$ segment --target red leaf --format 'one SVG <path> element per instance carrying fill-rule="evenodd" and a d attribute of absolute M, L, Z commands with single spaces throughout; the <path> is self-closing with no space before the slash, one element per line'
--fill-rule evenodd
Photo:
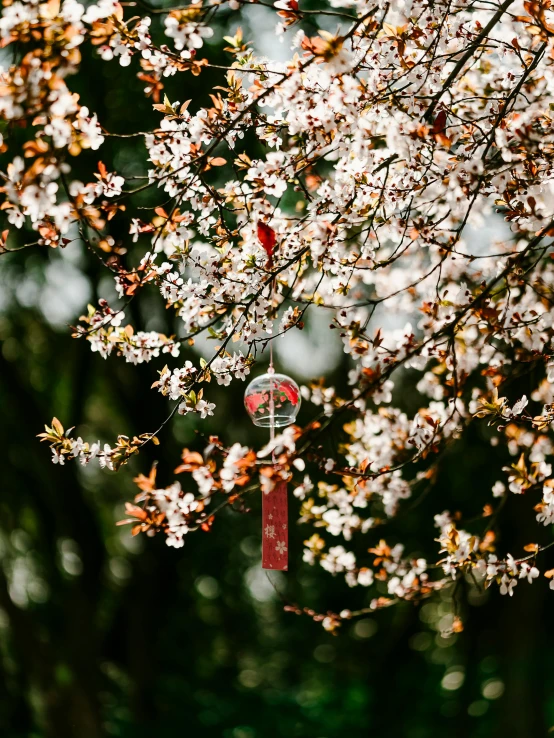
<path fill-rule="evenodd" d="M 265 223 L 261 222 L 258 222 L 257 227 L 257 235 L 260 242 L 267 254 L 269 261 L 271 261 L 276 243 L 276 233 L 272 228 Z"/>
<path fill-rule="evenodd" d="M 433 124 L 432 133 L 436 135 L 443 133 L 446 127 L 447 117 L 445 110 L 441 110 L 438 114 Z"/>

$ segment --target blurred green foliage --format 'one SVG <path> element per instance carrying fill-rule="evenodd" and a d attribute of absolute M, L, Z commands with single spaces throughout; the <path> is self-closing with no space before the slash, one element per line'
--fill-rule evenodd
<path fill-rule="evenodd" d="M 0 582 L 0 735 L 9 738 L 169 738 L 188 735 L 210 738 L 363 738 L 367 736 L 417 738 L 444 734 L 461 738 L 540 738 L 554 724 L 552 598 L 541 584 L 518 586 L 513 599 L 456 588 L 455 596 L 466 625 L 463 634 L 441 637 L 442 621 L 452 613 L 453 588 L 419 608 L 406 604 L 348 624 L 334 637 L 308 618 L 284 612 L 282 600 L 323 611 L 367 606 L 370 595 L 363 589 L 349 590 L 342 580 L 301 564 L 302 540 L 312 533 L 296 525 L 291 532 L 291 572 L 269 579 L 260 567 L 260 504 L 253 498 L 247 514 L 225 512 L 209 534 L 192 534 L 182 550 L 168 549 L 162 539 L 136 538 L 113 524 L 123 516 L 123 502 L 136 492 L 131 478 L 158 460 L 160 483 L 170 483 L 183 444 L 194 449 L 198 432 L 220 434 L 225 443 L 240 441 L 259 446 L 266 440 L 250 424 L 242 407 L 243 385 L 209 389 L 219 412 L 207 422 L 178 418 L 160 434 L 160 447 L 147 446 L 139 458 L 116 474 L 73 464 L 58 468 L 35 437 L 54 414 L 87 438 L 113 439 L 118 432 L 132 434 L 155 430 L 169 410 L 162 398 L 148 390 L 162 364 L 133 367 L 114 357 L 105 362 L 81 341 L 71 340 L 65 322 L 75 321 L 88 300 L 112 296 L 111 279 L 94 255 L 75 243 L 65 253 L 43 250 L 0 257 L 0 387 L 2 468 L 0 506 L 2 568 Z M 436 486 L 395 523 L 358 541 L 361 550 L 375 544 L 380 536 L 405 539 L 411 551 L 436 557 L 432 516 L 448 507 L 478 514 L 489 496 L 495 473 L 507 460 L 474 432 L 446 454 Z M 69 82 L 109 131 L 126 133 L 151 129 L 159 120 L 132 69 L 101 63 L 84 48 L 82 71 Z M 141 177 L 147 172 L 141 137 L 126 139 L 108 138 L 99 153 L 108 170 Z M 508 533 L 502 547 L 528 541 L 534 527 L 529 502 L 512 497 L 502 515 Z M 204 104 L 213 81 L 208 71 L 198 78 L 188 75 L 166 80 L 169 99 Z M 146 293 L 128 309 L 135 327 L 174 331 L 160 301 Z M 89 152 L 71 163 L 75 176 L 89 182 L 99 154 Z M 110 223 L 110 234 L 128 246 L 130 265 L 140 258 L 117 217 Z M 70 280 L 74 315 L 66 318 L 65 291 L 55 277 Z M 148 189 L 137 203 L 145 208 L 161 204 L 159 193 Z M 219 49 L 220 28 L 209 51 L 212 62 L 229 63 Z M 11 131 L 8 157 L 13 157 L 27 132 Z M 399 391 L 410 409 L 410 376 Z M 346 365 L 338 367 L 332 380 L 344 385 Z M 243 143 L 253 153 L 260 144 L 253 140 Z M 291 516 L 296 515 L 299 501 L 291 500 Z"/>

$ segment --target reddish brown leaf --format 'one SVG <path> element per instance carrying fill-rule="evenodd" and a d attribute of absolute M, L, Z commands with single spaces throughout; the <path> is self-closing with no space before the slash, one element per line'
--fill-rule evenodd
<path fill-rule="evenodd" d="M 445 111 L 441 110 L 438 114 L 434 122 L 432 129 L 432 133 L 435 135 L 442 134 L 446 128 L 447 116 Z"/>
<path fill-rule="evenodd" d="M 257 225 L 257 235 L 260 242 L 267 254 L 270 263 L 272 259 L 276 242 L 276 232 L 268 225 L 260 221 Z"/>

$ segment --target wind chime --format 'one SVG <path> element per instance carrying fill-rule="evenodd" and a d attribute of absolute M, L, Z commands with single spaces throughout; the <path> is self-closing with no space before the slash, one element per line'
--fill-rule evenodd
<path fill-rule="evenodd" d="M 267 373 L 255 378 L 246 388 L 244 402 L 247 411 L 255 426 L 269 428 L 271 441 L 274 440 L 276 428 L 286 427 L 295 421 L 301 403 L 299 387 L 289 376 L 275 372 L 273 360 L 273 346 L 270 340 L 270 358 Z M 287 482 L 279 479 L 270 491 L 262 493 L 262 565 L 263 569 L 288 570 L 288 511 Z M 258 223 L 258 237 L 268 256 L 267 266 L 270 270 L 273 266 L 273 255 L 276 242 L 276 233 L 264 223 Z M 272 300 L 275 287 L 275 278 L 270 287 Z M 273 449 L 272 460 L 275 464 L 275 453 Z"/>

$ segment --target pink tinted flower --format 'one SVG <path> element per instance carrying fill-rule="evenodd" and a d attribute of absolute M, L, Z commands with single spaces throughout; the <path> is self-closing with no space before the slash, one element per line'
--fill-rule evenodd
<path fill-rule="evenodd" d="M 290 383 L 286 382 L 282 382 L 280 385 L 279 390 L 284 393 L 289 401 L 294 405 L 298 404 L 299 395 L 297 389 Z"/>
<path fill-rule="evenodd" d="M 259 407 L 265 403 L 266 399 L 265 395 L 262 393 L 258 393 L 245 397 L 245 403 L 247 410 L 251 413 L 255 413 L 259 408 Z"/>

